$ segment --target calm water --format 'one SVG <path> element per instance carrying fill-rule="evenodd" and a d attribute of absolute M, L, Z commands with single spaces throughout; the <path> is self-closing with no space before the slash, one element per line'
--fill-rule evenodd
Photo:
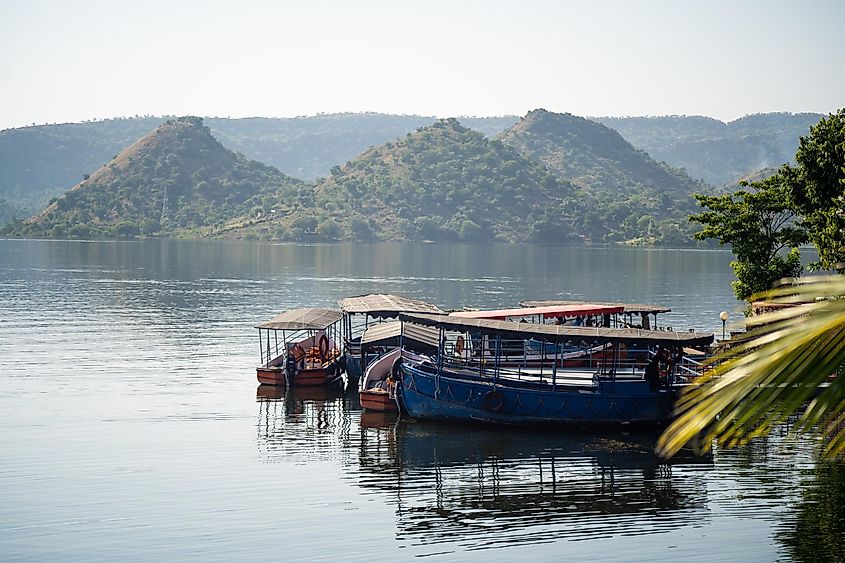
<path fill-rule="evenodd" d="M 721 331 L 718 311 L 737 309 L 730 290 L 729 252 L 512 246 L 375 245 L 302 246 L 213 242 L 61 242 L 0 240 L 0 559 L 5 561 L 294 560 L 336 559 L 362 561 L 426 558 L 436 560 L 755 560 L 841 558 L 841 536 L 831 535 L 817 509 L 831 484 L 841 495 L 842 471 L 819 483 L 809 444 L 778 436 L 737 451 L 719 451 L 707 458 L 682 457 L 667 465 L 652 457 L 653 436 L 566 434 L 431 426 L 361 412 L 356 396 L 311 391 L 278 394 L 256 386 L 254 370 L 259 348 L 253 325 L 288 307 L 332 304 L 345 295 L 389 291 L 432 301 L 442 306 L 508 307 L 523 299 L 571 298 L 655 302 L 674 307 L 662 322 L 678 329 Z M 843 514 L 835 500 L 832 513 Z"/>

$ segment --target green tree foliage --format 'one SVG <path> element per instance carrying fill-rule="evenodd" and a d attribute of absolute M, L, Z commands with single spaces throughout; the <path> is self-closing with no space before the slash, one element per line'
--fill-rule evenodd
<path fill-rule="evenodd" d="M 791 201 L 796 211 L 801 214 L 809 235 L 809 239 L 818 249 L 821 268 L 843 270 L 845 261 L 845 107 L 823 119 L 812 128 L 808 136 L 801 137 L 795 159 L 797 167 L 785 167 L 781 173 L 790 189 Z"/>
<path fill-rule="evenodd" d="M 340 226 L 332 219 L 328 218 L 317 225 L 316 230 L 317 234 L 322 238 L 329 241 L 333 241 L 340 240 L 344 234 Z"/>
<path fill-rule="evenodd" d="M 795 224 L 795 214 L 789 207 L 788 190 L 781 176 L 773 176 L 764 181 L 744 185 L 751 190 L 741 190 L 731 194 L 716 196 L 694 195 L 699 203 L 706 211 L 689 217 L 690 221 L 701 224 L 704 228 L 695 234 L 696 239 L 716 239 L 720 245 L 730 244 L 736 259 L 730 263 L 738 280 L 732 283 L 737 299 L 745 300 L 754 294 L 769 289 L 774 282 L 782 278 L 799 276 L 802 269 L 798 248 L 806 239 L 806 232 Z"/>
<path fill-rule="evenodd" d="M 361 241 L 370 241 L 373 237 L 373 232 L 372 228 L 368 222 L 361 218 L 355 217 L 350 222 L 350 229 L 353 239 Z"/>
<path fill-rule="evenodd" d="M 790 425 L 794 431 L 819 431 L 824 438 L 818 443 L 824 456 L 839 457 L 845 455 L 845 303 L 845 276 L 812 276 L 758 296 L 762 299 L 789 306 L 751 319 L 746 323 L 750 330 L 726 351 L 712 359 L 712 370 L 695 384 L 685 389 L 676 407 L 677 416 L 659 439 L 658 452 L 669 457 L 691 442 L 707 450 L 714 440 L 724 447 L 733 447 L 765 434 L 794 416 L 798 421 Z"/>

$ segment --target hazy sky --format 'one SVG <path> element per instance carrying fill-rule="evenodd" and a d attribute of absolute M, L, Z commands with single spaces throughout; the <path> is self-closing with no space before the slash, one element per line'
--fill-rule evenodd
<path fill-rule="evenodd" d="M 701 114 L 728 120 L 750 113 L 777 111 L 833 111 L 845 104 L 845 1 L 566 1 L 318 1 L 83 1 L 0 0 L 0 128 L 141 114 L 224 116 L 291 116 L 350 111 L 370 111 L 444 116 L 522 114 L 536 107 L 582 115 L 636 115 Z"/>

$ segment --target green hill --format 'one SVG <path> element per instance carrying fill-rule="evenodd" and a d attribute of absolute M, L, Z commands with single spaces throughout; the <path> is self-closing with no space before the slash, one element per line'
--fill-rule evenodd
<path fill-rule="evenodd" d="M 576 214 L 578 200 L 571 185 L 555 177 L 539 163 L 527 159 L 499 141 L 490 140 L 478 132 L 465 128 L 455 118 L 439 121 L 397 140 L 369 149 L 343 166 L 334 168 L 330 176 L 315 186 L 314 202 L 297 202 L 295 208 L 285 209 L 278 219 L 261 225 L 257 233 L 285 238 L 417 240 L 443 240 L 562 241 L 574 237 L 571 218 Z"/>
<path fill-rule="evenodd" d="M 6 200 L 6 206 L 0 201 L 0 226 L 4 223 L 1 216 L 24 218 L 30 216 L 46 205 L 49 199 L 59 195 L 110 160 L 122 150 L 159 125 L 165 119 L 159 118 L 109 119 L 97 122 L 35 126 L 0 131 L 0 199 Z"/>
<path fill-rule="evenodd" d="M 680 244 L 691 241 L 691 229 L 685 216 L 696 208 L 691 193 L 708 191 L 709 187 L 691 179 L 683 173 L 656 162 L 646 153 L 631 146 L 618 132 L 596 122 L 569 114 L 558 114 L 539 109 L 530 112 L 515 125 L 500 135 L 499 139 L 518 150 L 522 155 L 539 160 L 561 178 L 581 188 L 586 198 L 585 205 L 588 209 L 579 226 L 583 234 L 594 240 L 618 241 L 629 240 L 652 243 Z"/>
<path fill-rule="evenodd" d="M 814 113 L 769 113 L 751 115 L 726 123 L 712 118 L 696 116 L 635 117 L 615 118 L 611 117 L 593 118 L 597 121 L 620 132 L 633 146 L 646 151 L 653 157 L 677 168 L 683 168 L 692 178 L 699 178 L 714 186 L 731 185 L 747 174 L 768 167 L 777 168 L 784 163 L 792 162 L 800 136 L 808 134 L 810 126 L 815 124 L 824 116 Z"/>
<path fill-rule="evenodd" d="M 70 124 L 34 126 L 0 131 L 0 221 L 1 226 L 10 217 L 26 218 L 45 206 L 49 199 L 58 196 L 106 163 L 125 148 L 165 121 L 164 117 L 136 117 Z M 391 115 L 370 113 L 356 114 L 337 114 L 292 118 L 250 118 L 244 119 L 206 118 L 205 123 L 217 139 L 229 149 L 274 167 L 293 177 L 312 180 L 329 174 L 331 167 L 345 162 L 368 148 L 394 139 L 434 121 L 433 117 Z M 513 124 L 517 118 L 507 116 L 495 118 L 460 118 L 465 125 L 476 128 L 491 137 Z"/>
<path fill-rule="evenodd" d="M 273 168 L 245 158 L 224 148 L 198 118 L 185 117 L 167 121 L 123 151 L 73 188 L 51 202 L 40 214 L 26 222 L 11 225 L 7 233 L 26 236 L 114 237 L 139 235 L 176 235 L 188 233 L 199 234 L 220 227 L 232 217 L 269 210 L 273 201 L 311 189 L 300 181 L 289 178 Z"/>

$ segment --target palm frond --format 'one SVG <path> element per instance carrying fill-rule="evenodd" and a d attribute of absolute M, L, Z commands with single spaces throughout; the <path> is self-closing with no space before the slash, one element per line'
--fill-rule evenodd
<path fill-rule="evenodd" d="M 659 439 L 657 449 L 660 454 L 669 457 L 688 444 L 700 444 L 699 449 L 708 449 L 714 440 L 722 446 L 733 447 L 767 433 L 775 426 L 797 415 L 797 423 L 792 427 L 798 430 L 817 428 L 823 440 L 821 449 L 825 455 L 832 457 L 845 455 L 845 374 L 840 373 L 845 362 L 845 276 L 813 276 L 785 285 L 759 296 L 773 303 L 788 303 L 794 306 L 750 318 L 747 324 L 749 331 L 734 345 L 711 360 L 711 368 L 707 374 L 683 392 L 676 406 L 676 417 Z"/>

